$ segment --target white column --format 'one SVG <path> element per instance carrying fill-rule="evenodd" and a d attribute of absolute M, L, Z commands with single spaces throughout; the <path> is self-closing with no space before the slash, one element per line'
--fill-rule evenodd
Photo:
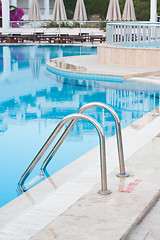
<path fill-rule="evenodd" d="M 9 2 L 8 0 L 6 1 L 7 0 L 2 0 L 2 32 L 8 31 L 8 29 L 10 26 L 10 21 L 9 6 Z"/>
<path fill-rule="evenodd" d="M 31 1 L 33 0 L 28 0 L 28 7 L 29 9 L 31 5 Z"/>
<path fill-rule="evenodd" d="M 45 19 L 49 19 L 49 0 L 44 0 L 44 5 L 45 11 L 44 15 Z"/>
<path fill-rule="evenodd" d="M 17 8 L 17 0 L 11 0 L 11 4 L 12 6 L 16 6 Z"/>
<path fill-rule="evenodd" d="M 157 22 L 157 0 L 150 0 L 150 21 L 153 22 Z"/>

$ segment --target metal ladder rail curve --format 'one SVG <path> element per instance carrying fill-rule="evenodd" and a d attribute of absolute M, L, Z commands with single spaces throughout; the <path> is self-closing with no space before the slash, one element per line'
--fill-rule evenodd
<path fill-rule="evenodd" d="M 83 106 L 79 109 L 78 113 L 83 113 L 88 109 L 94 107 L 99 107 L 104 109 L 110 112 L 112 115 L 114 119 L 116 127 L 118 152 L 119 159 L 119 163 L 120 173 L 116 175 L 119 177 L 127 177 L 130 175 L 125 172 L 124 155 L 123 150 L 123 146 L 122 137 L 120 121 L 118 116 L 116 112 L 108 105 L 103 103 L 97 102 L 91 102 L 93 103 L 89 103 Z M 41 167 L 42 171 L 42 174 L 46 175 L 45 174 L 45 170 L 48 164 L 59 148 L 71 130 L 74 126 L 76 124 L 77 120 L 72 120 L 72 121 L 68 126 L 55 145 L 49 154 L 44 161 Z"/>
<path fill-rule="evenodd" d="M 107 179 L 106 160 L 106 153 L 105 140 L 105 136 L 103 130 L 98 122 L 93 118 L 84 114 L 78 113 L 74 114 L 71 114 L 63 118 L 56 127 L 52 133 L 43 146 L 38 153 L 29 166 L 23 174 L 19 181 L 19 185 L 21 190 L 24 192 L 28 189 L 25 189 L 23 185 L 26 179 L 34 168 L 43 155 L 50 145 L 57 135 L 67 122 L 72 120 L 76 120 L 76 123 L 79 119 L 83 119 L 87 121 L 91 122 L 96 129 L 98 133 L 100 145 L 100 153 L 101 173 L 101 190 L 98 191 L 99 194 L 109 194 L 112 192 L 111 191 L 107 189 Z"/>

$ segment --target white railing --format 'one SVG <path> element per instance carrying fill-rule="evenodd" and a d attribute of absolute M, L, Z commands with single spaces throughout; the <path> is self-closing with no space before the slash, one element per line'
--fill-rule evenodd
<path fill-rule="evenodd" d="M 141 23 L 135 22 L 129 23 L 131 22 L 126 22 L 122 23 L 108 23 L 106 26 L 106 42 L 108 45 L 119 46 L 130 47 L 151 48 L 160 48 L 160 23 L 156 23 L 142 22 Z"/>

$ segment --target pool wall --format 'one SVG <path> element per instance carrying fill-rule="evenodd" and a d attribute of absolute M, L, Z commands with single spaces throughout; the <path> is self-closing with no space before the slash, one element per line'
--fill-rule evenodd
<path fill-rule="evenodd" d="M 107 75 L 99 74 L 95 74 L 84 72 L 85 73 L 77 72 L 73 71 L 75 70 L 69 69 L 69 70 L 64 68 L 63 67 L 61 71 L 61 68 L 54 65 L 54 60 L 52 60 L 47 62 L 47 66 L 46 69 L 50 72 L 54 74 L 56 74 L 63 77 L 67 77 L 70 76 L 70 78 L 80 79 L 98 81 L 117 82 L 122 83 L 123 81 L 123 77 L 121 76 Z M 59 59 L 61 58 L 57 58 L 56 61 Z M 64 57 L 63 59 L 65 59 Z"/>
<path fill-rule="evenodd" d="M 106 44 L 102 44 L 97 47 L 97 58 L 99 63 L 103 64 L 116 65 L 126 66 L 145 67 L 160 67 L 160 49 L 152 48 L 142 48 L 124 47 L 118 46 L 120 47 L 105 45 Z"/>

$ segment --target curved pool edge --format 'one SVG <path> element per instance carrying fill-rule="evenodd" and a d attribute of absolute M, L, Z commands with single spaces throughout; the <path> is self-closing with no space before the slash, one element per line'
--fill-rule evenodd
<path fill-rule="evenodd" d="M 97 73 L 97 71 L 91 70 L 87 68 L 86 64 L 82 65 L 80 61 L 80 65 L 77 65 L 77 60 L 78 60 L 82 57 L 87 59 L 97 55 L 86 55 L 84 56 L 80 56 L 64 57 L 56 58 L 52 59 L 47 62 L 47 66 L 46 69 L 50 72 L 59 75 L 59 76 L 72 78 L 79 79 L 93 80 L 100 81 L 123 82 L 123 76 L 121 76 L 117 74 L 104 74 L 102 70 L 102 73 Z M 72 63 L 73 60 L 75 60 L 75 64 Z M 70 61 L 71 59 L 71 63 Z"/>
<path fill-rule="evenodd" d="M 160 68 L 154 67 L 138 67 L 111 65 L 107 64 L 102 64 L 98 62 L 98 56 L 96 55 L 80 55 L 82 56 L 77 56 L 63 57 L 52 59 L 47 62 L 47 67 L 48 72 L 58 74 L 58 75 L 64 77 L 68 77 L 70 74 L 70 78 L 81 79 L 111 82 L 123 83 L 127 81 L 138 82 L 150 83 L 155 85 L 159 85 L 160 84 L 160 80 L 156 79 L 157 74 L 160 74 L 159 69 Z"/>

